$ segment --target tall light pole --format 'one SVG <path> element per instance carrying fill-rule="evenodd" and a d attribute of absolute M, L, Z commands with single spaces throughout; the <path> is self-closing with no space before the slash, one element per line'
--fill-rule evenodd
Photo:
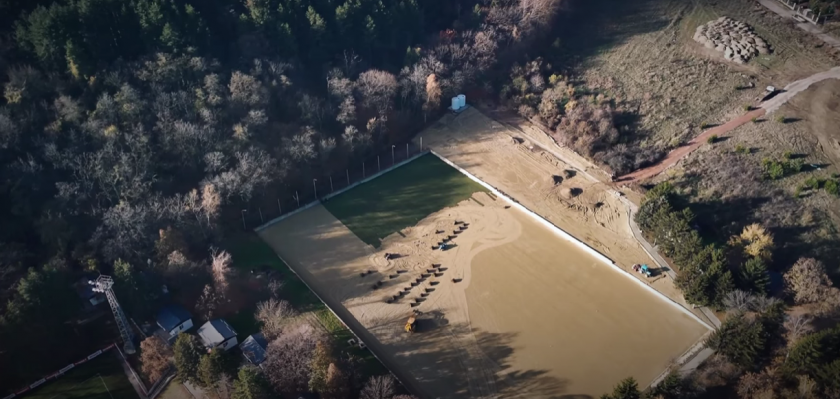
<path fill-rule="evenodd" d="M 244 216 L 247 211 L 247 209 L 242 209 L 241 212 L 242 219 L 243 225 L 243 229 L 247 230 L 247 228 L 245 220 L 245 216 Z"/>
<path fill-rule="evenodd" d="M 317 199 L 317 184 L 316 186 L 317 179 L 313 179 L 313 186 L 315 197 L 316 201 Z"/>
<path fill-rule="evenodd" d="M 395 145 L 392 145 L 392 167 L 395 163 L 395 158 L 394 153 L 395 149 Z"/>
<path fill-rule="evenodd" d="M 133 341 L 133 335 L 123 311 L 120 306 L 114 293 L 112 288 L 114 283 L 110 276 L 101 275 L 94 281 L 89 279 L 88 284 L 94 287 L 91 290 L 105 294 L 110 306 L 122 338 L 124 342 L 124 352 L 128 354 L 134 354 L 136 351 Z"/>

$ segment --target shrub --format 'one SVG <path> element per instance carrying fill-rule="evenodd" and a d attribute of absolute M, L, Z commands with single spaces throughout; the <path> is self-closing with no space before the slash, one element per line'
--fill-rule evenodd
<path fill-rule="evenodd" d="M 820 180 L 815 177 L 811 177 L 807 179 L 803 183 L 806 188 L 811 188 L 809 189 L 815 190 L 819 189 L 820 185 Z"/>
<path fill-rule="evenodd" d="M 707 122 L 703 122 L 700 124 L 700 128 L 705 130 L 706 129 L 711 125 Z"/>
<path fill-rule="evenodd" d="M 791 151 L 785 151 L 783 154 L 783 158 L 786 160 L 788 160 L 792 159 L 793 155 Z"/>
<path fill-rule="evenodd" d="M 780 123 L 784 124 L 786 122 L 786 118 L 783 115 L 779 115 L 775 118 L 778 123 Z"/>
<path fill-rule="evenodd" d="M 713 144 L 717 142 L 718 140 L 718 136 L 716 135 L 712 135 L 707 139 L 707 143 L 709 144 Z"/>
<path fill-rule="evenodd" d="M 824 185 L 824 188 L 826 192 L 832 195 L 836 196 L 840 196 L 840 186 L 836 180 L 827 180 Z"/>
<path fill-rule="evenodd" d="M 799 159 L 790 159 L 790 153 L 785 153 L 785 158 L 781 161 L 765 158 L 761 161 L 765 172 L 765 177 L 771 180 L 777 180 L 789 175 L 799 172 L 803 166 L 803 161 Z"/>
<path fill-rule="evenodd" d="M 756 124 L 758 120 L 757 117 L 753 117 L 752 119 L 751 117 L 751 122 L 755 124 L 755 122 Z"/>
<path fill-rule="evenodd" d="M 735 151 L 736 153 L 749 154 L 749 152 L 750 152 L 748 148 L 740 144 L 738 144 L 737 146 L 736 144 Z"/>
<path fill-rule="evenodd" d="M 743 110 L 746 111 L 750 111 L 752 110 L 752 106 L 748 104 L 744 104 L 746 105 L 743 105 Z"/>

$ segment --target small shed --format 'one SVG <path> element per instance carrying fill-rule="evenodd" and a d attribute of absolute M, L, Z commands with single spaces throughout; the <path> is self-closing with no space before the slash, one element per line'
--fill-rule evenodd
<path fill-rule="evenodd" d="M 267 341 L 261 333 L 251 335 L 240 344 L 240 348 L 245 358 L 252 364 L 259 366 L 266 359 Z"/>
<path fill-rule="evenodd" d="M 180 333 L 188 330 L 193 327 L 193 324 L 190 313 L 185 309 L 178 305 L 169 305 L 159 310 L 156 316 L 156 322 L 166 333 L 170 338 L 176 336 Z"/>
<path fill-rule="evenodd" d="M 236 333 L 228 323 L 221 319 L 214 319 L 203 324 L 198 330 L 198 334 L 205 347 L 209 349 L 216 348 L 227 350 L 237 345 L 238 341 L 237 340 Z"/>

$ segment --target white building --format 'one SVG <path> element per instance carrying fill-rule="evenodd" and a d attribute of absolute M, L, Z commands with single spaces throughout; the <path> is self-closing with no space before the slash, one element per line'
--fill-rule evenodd
<path fill-rule="evenodd" d="M 180 333 L 188 330 L 193 327 L 193 323 L 191 319 L 191 315 L 182 307 L 178 305 L 170 305 L 161 309 L 156 316 L 156 323 L 165 331 L 169 338 L 172 338 L 176 336 Z"/>
<path fill-rule="evenodd" d="M 198 329 L 198 334 L 205 347 L 209 349 L 218 348 L 225 350 L 228 350 L 237 345 L 238 341 L 237 340 L 236 333 L 223 319 L 216 319 L 207 322 Z"/>

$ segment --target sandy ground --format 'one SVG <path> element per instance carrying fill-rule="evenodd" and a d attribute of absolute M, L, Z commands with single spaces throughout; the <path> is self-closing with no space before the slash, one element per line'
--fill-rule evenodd
<path fill-rule="evenodd" d="M 568 165 L 524 139 L 525 135 L 504 126 L 471 108 L 456 116 L 450 115 L 422 133 L 423 146 L 430 148 L 462 168 L 505 193 L 614 261 L 630 273 L 633 263 L 656 265 L 633 236 L 629 226 L 628 211 L 616 195 L 611 186 L 594 179 L 588 179 L 579 172 L 572 178 L 564 178 L 564 170 L 581 170 L 584 165 Z M 650 279 L 635 275 L 676 302 L 689 307 L 671 279 L 661 273 Z M 573 188 L 582 190 L 579 195 L 572 197 L 564 196 L 565 190 Z M 543 133 L 532 130 L 523 132 L 536 141 Z M 552 146 L 544 136 L 540 143 L 547 148 Z M 557 183 L 554 177 L 560 177 L 562 182 Z"/>
<path fill-rule="evenodd" d="M 266 228 L 260 234 L 312 288 L 340 316 L 405 384 L 425 397 L 597 397 L 622 378 L 632 375 L 646 385 L 708 330 L 692 318 L 561 238 L 516 209 L 504 209 L 507 202 L 479 193 L 473 199 L 433 214 L 416 225 L 386 238 L 378 252 L 360 240 L 320 205 Z M 414 311 L 418 312 L 418 331 L 412 335 L 402 331 L 406 318 Z M 446 251 L 431 250 L 444 236 L 451 236 L 456 246 Z M 455 220 L 467 222 L 469 227 L 455 235 Z M 386 262 L 384 252 L 398 253 L 400 257 Z"/>

